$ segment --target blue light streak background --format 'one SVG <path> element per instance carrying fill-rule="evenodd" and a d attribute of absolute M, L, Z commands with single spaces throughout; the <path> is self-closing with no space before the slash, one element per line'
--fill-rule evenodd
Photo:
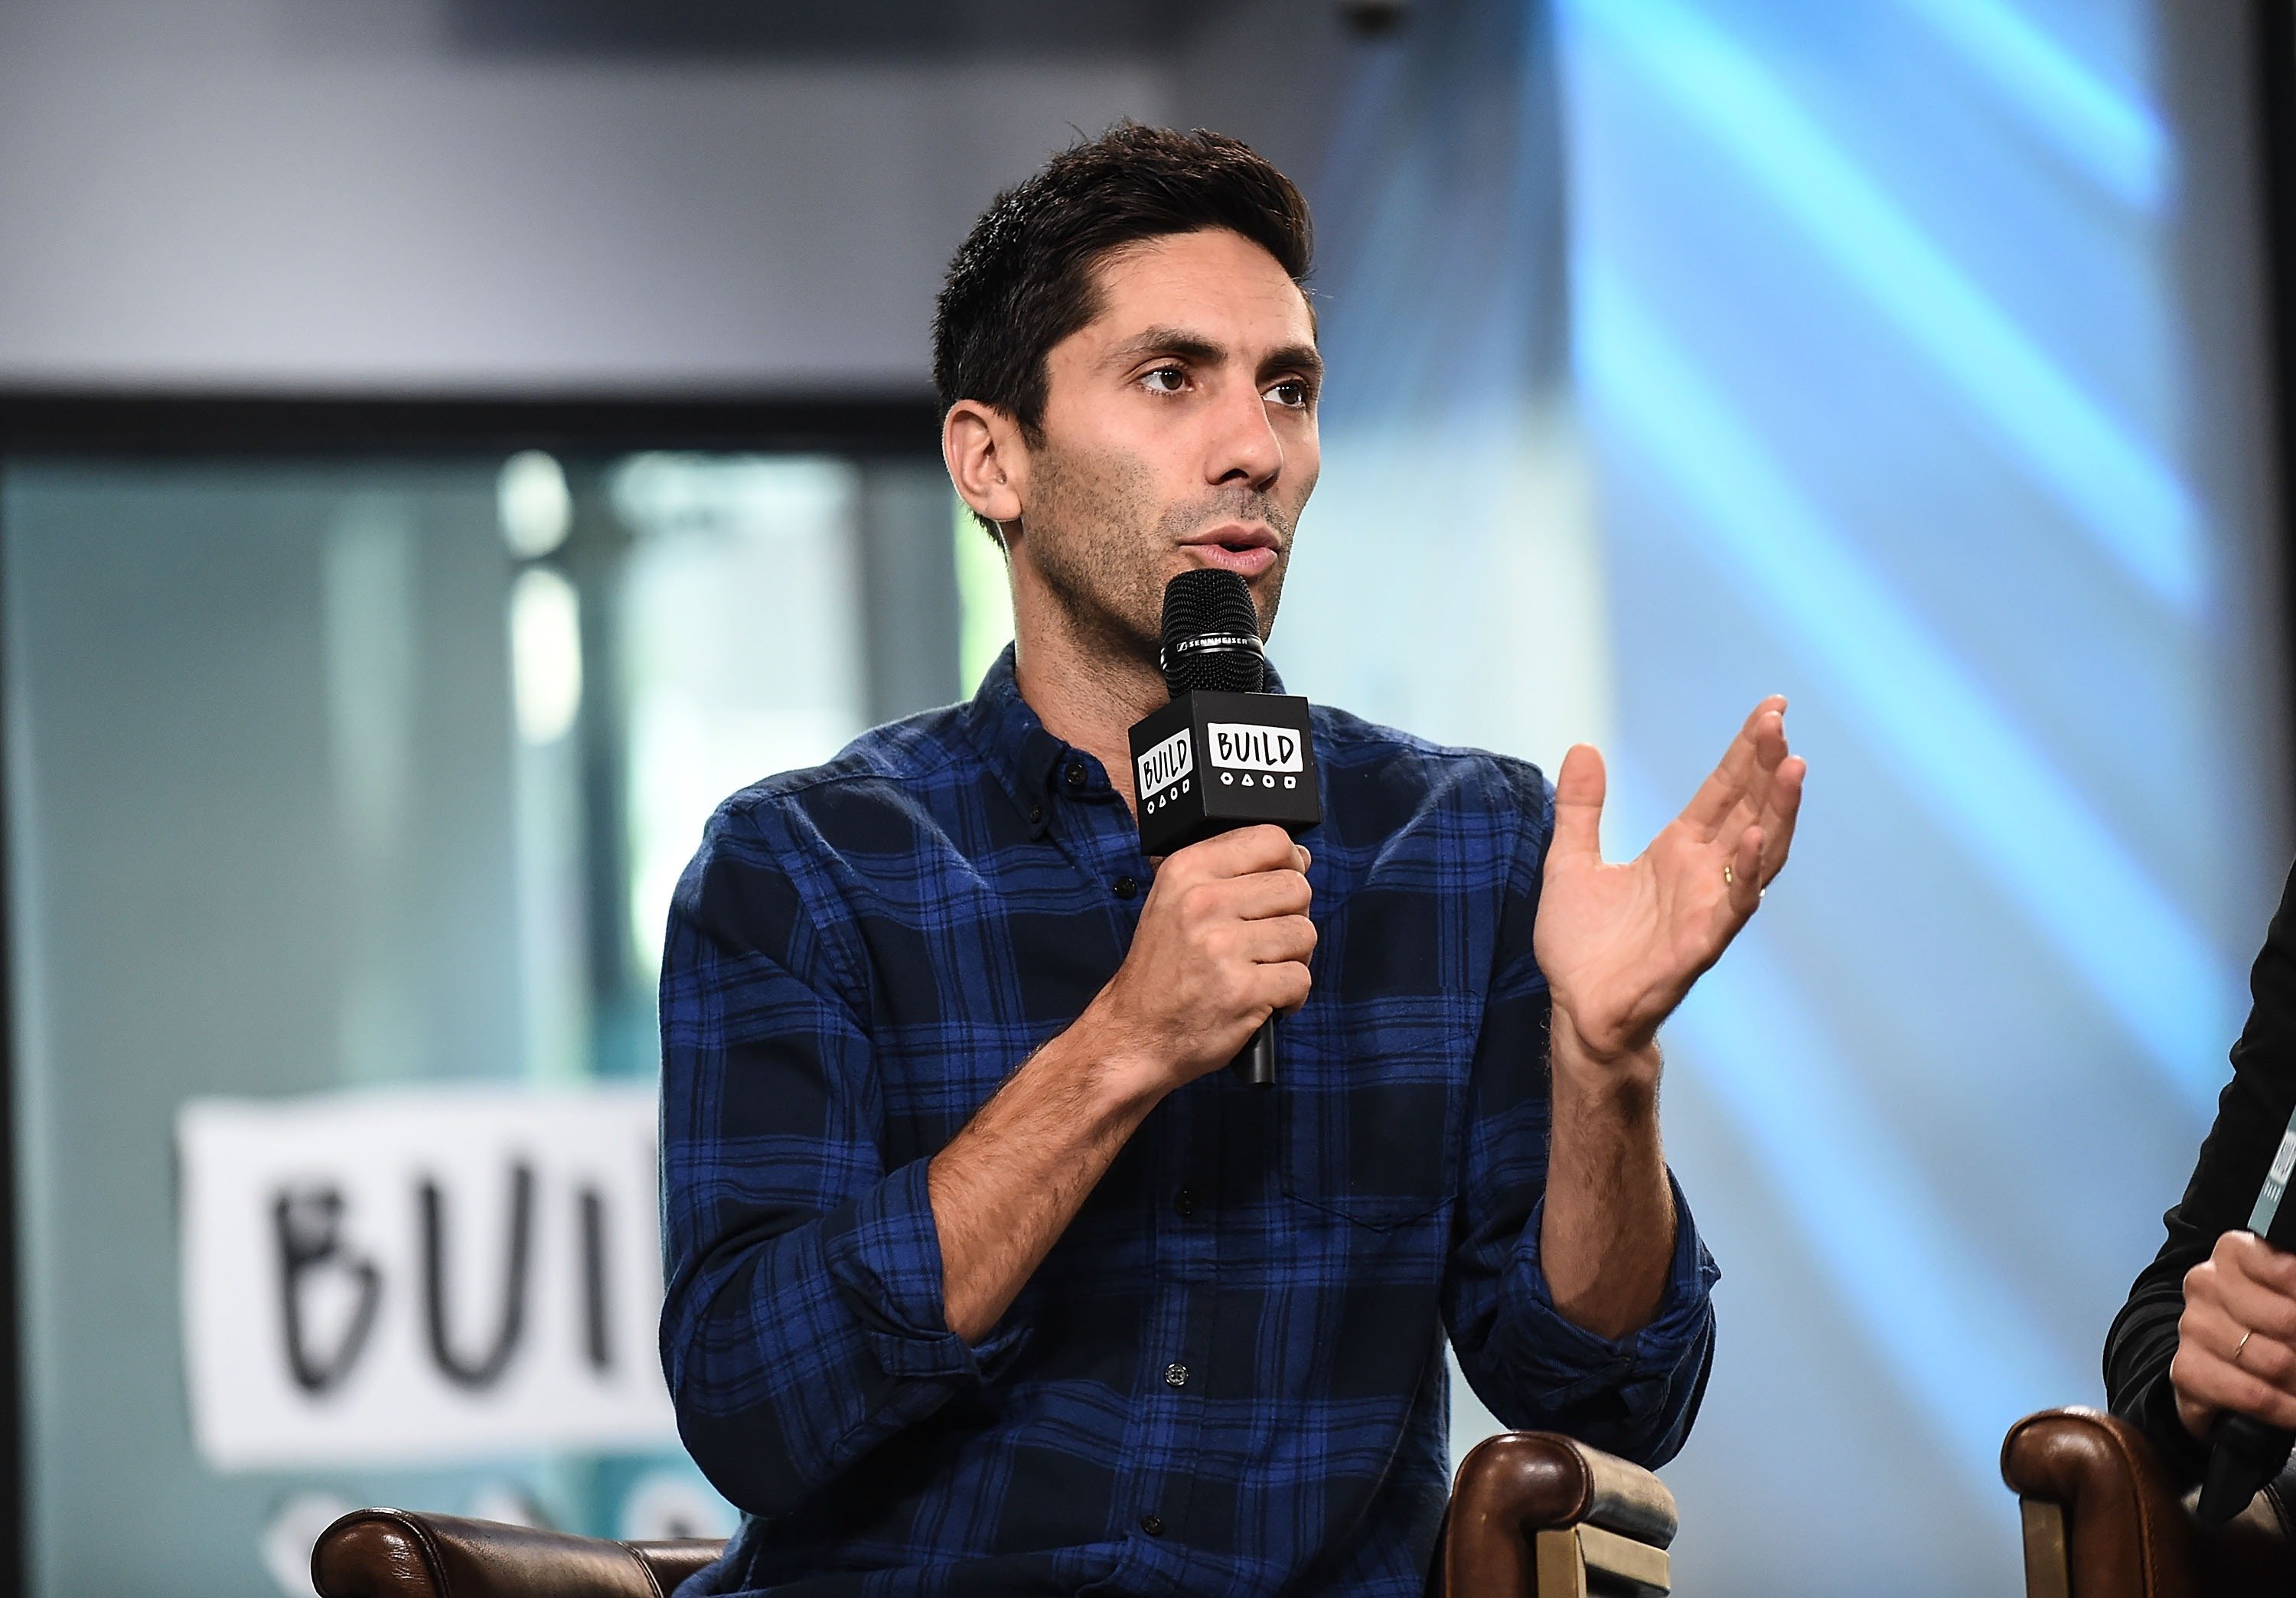
<path fill-rule="evenodd" d="M 1421 10 L 1403 46 L 1366 56 L 1314 176 L 1329 389 L 1325 485 L 1309 515 L 1277 653 L 1304 691 L 1438 736 L 1507 747 L 1553 766 L 1570 740 L 1594 738 L 1611 757 L 1611 852 L 1630 853 L 1680 804 L 1755 699 L 1782 690 L 1814 776 L 1791 876 L 1669 1029 L 1669 1150 L 1725 1269 L 1719 1362 L 1699 1432 L 1668 1475 L 1685 1507 L 1678 1582 L 1703 1594 L 2014 1593 L 2021 1585 L 2013 1504 L 1997 1476 L 2002 1432 L 2029 1409 L 2098 1400 L 2102 1336 L 2190 1169 L 2245 1003 L 2241 984 L 2287 866 L 2274 593 L 2254 358 L 2263 311 L 2240 299 L 2244 129 L 2239 69 L 2210 81 L 2191 40 L 2245 13 L 2102 0 L 1563 0 L 1554 8 L 1463 0 Z M 1513 633 L 1552 633 L 1577 611 L 1600 619 L 1529 665 Z"/>
<path fill-rule="evenodd" d="M 2250 551 L 2188 478 L 2191 434 L 2212 418 L 2181 322 L 2176 143 L 2150 88 L 2161 76 L 2150 9 L 1936 0 L 1841 5 L 1573 0 L 1562 9 L 1577 389 L 1596 448 L 1613 616 L 1623 836 L 1646 836 L 1740 704 L 1776 684 L 1817 772 L 1792 878 L 1758 928 L 1699 990 L 1673 1030 L 1673 1148 L 1734 1278 L 1709 1425 L 1674 1476 L 1694 1521 L 1684 1569 L 1726 1591 L 2015 1590 L 2014 1531 L 1995 1461 L 2005 1424 L 2040 1405 L 2095 1399 L 2102 1331 L 2190 1164 L 2242 1007 L 2238 985 L 2283 863 L 2267 847 L 2273 801 L 2253 735 L 2270 669 L 2242 646 Z"/>

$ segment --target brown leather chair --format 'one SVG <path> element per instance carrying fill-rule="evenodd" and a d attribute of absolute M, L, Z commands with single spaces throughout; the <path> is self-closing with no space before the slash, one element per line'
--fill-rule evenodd
<path fill-rule="evenodd" d="M 2244 1512 L 2219 1529 L 2203 1530 L 2191 1516 L 2191 1494 L 2180 1494 L 2152 1445 L 2133 1426 L 2099 1410 L 2076 1407 L 2043 1411 L 2016 1422 L 2004 1441 L 2003 1479 L 2021 1500 L 2027 1598 L 2246 1598 L 2250 1594 L 2282 1598 L 2296 1591 L 2295 1471 L 2258 1492 Z"/>
<path fill-rule="evenodd" d="M 346 1515 L 326 1528 L 313 1549 L 312 1577 L 321 1598 L 666 1598 L 685 1579 L 714 1561 L 724 1545 L 713 1540 L 624 1544 L 468 1519 L 373 1508 Z"/>
<path fill-rule="evenodd" d="M 1590 1593 L 1639 1598 L 1669 1591 L 1668 1546 L 1677 1525 L 1673 1498 L 1653 1474 L 1553 1433 L 1507 1433 L 1487 1438 L 1460 1465 L 1430 1583 L 1431 1598 L 1587 1598 Z M 716 1556 L 719 1545 L 707 1542 L 616 1543 L 448 1517 L 377 1508 L 344 1516 L 324 1532 L 313 1552 L 313 1578 L 321 1598 L 661 1598 Z"/>
<path fill-rule="evenodd" d="M 1429 1584 L 1434 1598 L 1586 1598 L 1590 1594 L 1664 1594 L 1670 1590 L 1669 1546 L 1678 1522 L 1670 1491 L 1651 1471 L 1554 1433 L 1511 1432 L 1488 1437 L 1469 1452 L 1458 1467 Z"/>

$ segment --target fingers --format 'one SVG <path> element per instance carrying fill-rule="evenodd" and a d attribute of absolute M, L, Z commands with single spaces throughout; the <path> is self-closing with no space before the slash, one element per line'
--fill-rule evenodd
<path fill-rule="evenodd" d="M 1773 695 L 1759 703 L 1749 715 L 1712 774 L 1706 779 L 1684 812 L 1684 817 L 1711 839 L 1745 795 L 1759 765 L 1758 753 L 1769 740 L 1772 719 L 1775 719 L 1775 735 L 1783 756 L 1782 718 L 1785 702 L 1783 696 Z"/>
<path fill-rule="evenodd" d="M 1752 883 L 1751 899 L 1734 884 L 1729 897 L 1733 914 L 1742 920 L 1783 868 L 1791 851 L 1808 770 L 1808 761 L 1789 752 L 1784 725 L 1784 696 L 1772 695 L 1756 706 L 1718 766 L 1682 815 L 1693 833 L 1726 843 L 1734 878 Z M 1748 832 L 1759 832 L 1759 857 L 1749 865 L 1742 840 Z"/>
<path fill-rule="evenodd" d="M 1765 889 L 1782 869 L 1789 854 L 1800 809 L 1808 763 L 1799 756 L 1791 756 L 1779 763 L 1759 823 L 1766 836 L 1761 882 Z"/>
<path fill-rule="evenodd" d="M 2208 1307 L 2221 1313 L 2240 1330 L 2253 1332 L 2258 1339 L 2268 1338 L 2296 1347 L 2296 1301 L 2270 1287 L 2230 1272 L 2218 1276 L 2216 1294 Z"/>
<path fill-rule="evenodd" d="M 1128 1047 L 1164 1069 L 1171 1085 L 1193 1079 L 1228 1061 L 1255 1027 L 1274 1013 L 1296 1010 L 1308 999 L 1317 934 L 1312 920 L 1311 856 L 1278 825 L 1259 825 L 1220 834 L 1172 853 L 1159 865 L 1123 964 L 1095 1001 L 1095 1013 Z"/>
<path fill-rule="evenodd" d="M 1258 964 L 1308 963 L 1317 942 L 1317 932 L 1311 920 L 1304 915 L 1292 915 L 1239 922 L 1229 937 L 1234 952 Z"/>
<path fill-rule="evenodd" d="M 1751 799 L 1754 813 L 1760 811 L 1762 791 L 1789 753 L 1783 725 L 1786 702 L 1783 694 L 1765 698 L 1751 712 L 1713 773 L 1707 778 L 1683 813 L 1683 819 L 1709 840 L 1718 836 L 1734 811 Z"/>
<path fill-rule="evenodd" d="M 1252 1002 L 1277 1013 L 1293 1013 L 1303 1006 L 1311 990 L 1310 967 L 1303 962 L 1259 963 L 1252 968 Z"/>
<path fill-rule="evenodd" d="M 1759 859 L 1750 873 L 1737 846 L 1733 843 L 1731 858 L 1734 875 L 1751 876 L 1757 885 L 1756 902 L 1784 868 L 1790 853 L 1800 807 L 1808 763 L 1797 756 L 1784 759 L 1767 784 L 1767 792 L 1751 825 L 1740 831 L 1741 839 L 1749 832 L 1759 832 Z M 1734 814 L 1733 824 L 1743 820 L 1751 807 L 1741 805 Z"/>
<path fill-rule="evenodd" d="M 2178 1347 L 2169 1371 L 2181 1413 L 2198 1433 L 2218 1409 L 2251 1415 L 2273 1425 L 2296 1429 L 2296 1258 L 2279 1252 L 2247 1233 L 2229 1233 L 2220 1238 L 2210 1259 L 2188 1272 L 2185 1279 L 2185 1307 L 2178 1323 Z"/>
<path fill-rule="evenodd" d="M 1214 941 L 1222 955 L 1228 1004 L 1240 1012 L 1293 1012 L 1304 1004 L 1311 988 L 1311 962 L 1318 934 L 1309 918 L 1299 914 L 1231 923 Z"/>
<path fill-rule="evenodd" d="M 1226 832 L 1178 850 L 1167 859 L 1163 872 L 1177 867 L 1184 877 L 1200 874 L 1204 879 L 1242 876 L 1272 871 L 1306 872 L 1309 863 L 1308 851 L 1295 843 L 1284 828 L 1268 823 Z"/>
<path fill-rule="evenodd" d="M 2226 1410 L 2254 1417 L 2276 1427 L 2296 1429 L 2296 1395 L 2288 1391 L 2288 1383 L 2296 1381 L 2296 1350 L 2276 1340 L 2240 1326 L 2215 1305 L 2189 1303 L 2179 1323 L 2178 1346 L 2170 1365 L 2171 1386 L 2189 1408 L 2202 1412 Z"/>
<path fill-rule="evenodd" d="M 1741 923 L 1758 907 L 1767 880 L 1762 874 L 1765 835 L 1761 827 L 1747 827 L 1738 839 L 1731 858 L 1726 894 L 1729 909 Z"/>
<path fill-rule="evenodd" d="M 1308 879 L 1300 871 L 1279 870 L 1201 884 L 1197 890 L 1206 897 L 1206 914 L 1250 922 L 1276 917 L 1305 916 L 1312 906 L 1312 894 Z"/>
<path fill-rule="evenodd" d="M 2235 1272 L 2241 1276 L 2296 1300 L 2296 1255 L 2275 1248 L 2250 1231 L 2237 1230 L 2222 1233 L 2212 1250 L 2210 1262 L 2220 1271 Z"/>
<path fill-rule="evenodd" d="M 1600 820 L 1606 792 L 1606 771 L 1602 755 L 1592 745 L 1576 744 L 1567 751 L 1555 783 L 1554 833 L 1550 842 L 1550 856 L 1576 856 L 1600 859 Z"/>
<path fill-rule="evenodd" d="M 1159 872 L 1152 895 L 1160 900 L 1177 900 L 1184 915 L 1200 923 L 1306 914 L 1313 897 L 1306 873 L 1310 861 L 1308 851 L 1293 844 L 1281 827 L 1267 825 L 1242 829 L 1195 844 L 1171 856 Z"/>
<path fill-rule="evenodd" d="M 2243 1230 L 2225 1233 L 2217 1240 L 2210 1258 L 2186 1274 L 2184 1285 L 2187 1303 L 2209 1305 L 2222 1310 L 2243 1329 L 2252 1329 L 2296 1347 L 2296 1256 L 2275 1249 L 2251 1233 Z"/>

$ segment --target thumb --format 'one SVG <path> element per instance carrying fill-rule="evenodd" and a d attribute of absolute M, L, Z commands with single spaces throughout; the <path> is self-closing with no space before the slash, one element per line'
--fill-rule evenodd
<path fill-rule="evenodd" d="M 1554 831 L 1549 855 L 1580 856 L 1594 859 L 1600 858 L 1599 826 L 1606 789 L 1606 774 L 1602 755 L 1592 744 L 1573 744 L 1566 755 L 1555 783 Z"/>

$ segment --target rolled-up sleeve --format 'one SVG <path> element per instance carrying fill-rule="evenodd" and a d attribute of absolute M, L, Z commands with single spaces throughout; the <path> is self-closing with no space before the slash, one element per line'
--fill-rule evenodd
<path fill-rule="evenodd" d="M 962 1388 L 993 1378 L 1025 1334 L 1009 1323 L 976 1346 L 949 1332 L 945 1316 L 941 1257 L 922 1159 L 888 1164 L 857 940 L 821 906 L 834 899 L 810 852 L 775 810 L 751 803 L 719 812 L 673 899 L 661 972 L 662 1158 L 666 1274 L 660 1349 L 682 1437 L 696 1462 L 729 1501 L 760 1516 L 783 1515 L 885 1438 L 928 1416 Z"/>
<path fill-rule="evenodd" d="M 1578 1327 L 1556 1309 L 1539 1256 L 1549 1132 L 1547 989 L 1532 955 L 1532 929 L 1552 814 L 1551 791 L 1533 767 L 1505 761 L 1509 799 L 1523 819 L 1509 875 L 1492 983 L 1477 1045 L 1463 1133 L 1462 1176 L 1444 1290 L 1445 1316 L 1463 1373 L 1493 1414 L 1510 1427 L 1557 1430 L 1650 1467 L 1677 1453 L 1694 1419 L 1711 1364 L 1714 1332 L 1710 1290 L 1720 1273 L 1698 1236 L 1686 1201 L 1669 1174 L 1675 1214 L 1675 1245 L 1665 1291 L 1656 1314 L 1639 1331 L 1613 1340 Z"/>

